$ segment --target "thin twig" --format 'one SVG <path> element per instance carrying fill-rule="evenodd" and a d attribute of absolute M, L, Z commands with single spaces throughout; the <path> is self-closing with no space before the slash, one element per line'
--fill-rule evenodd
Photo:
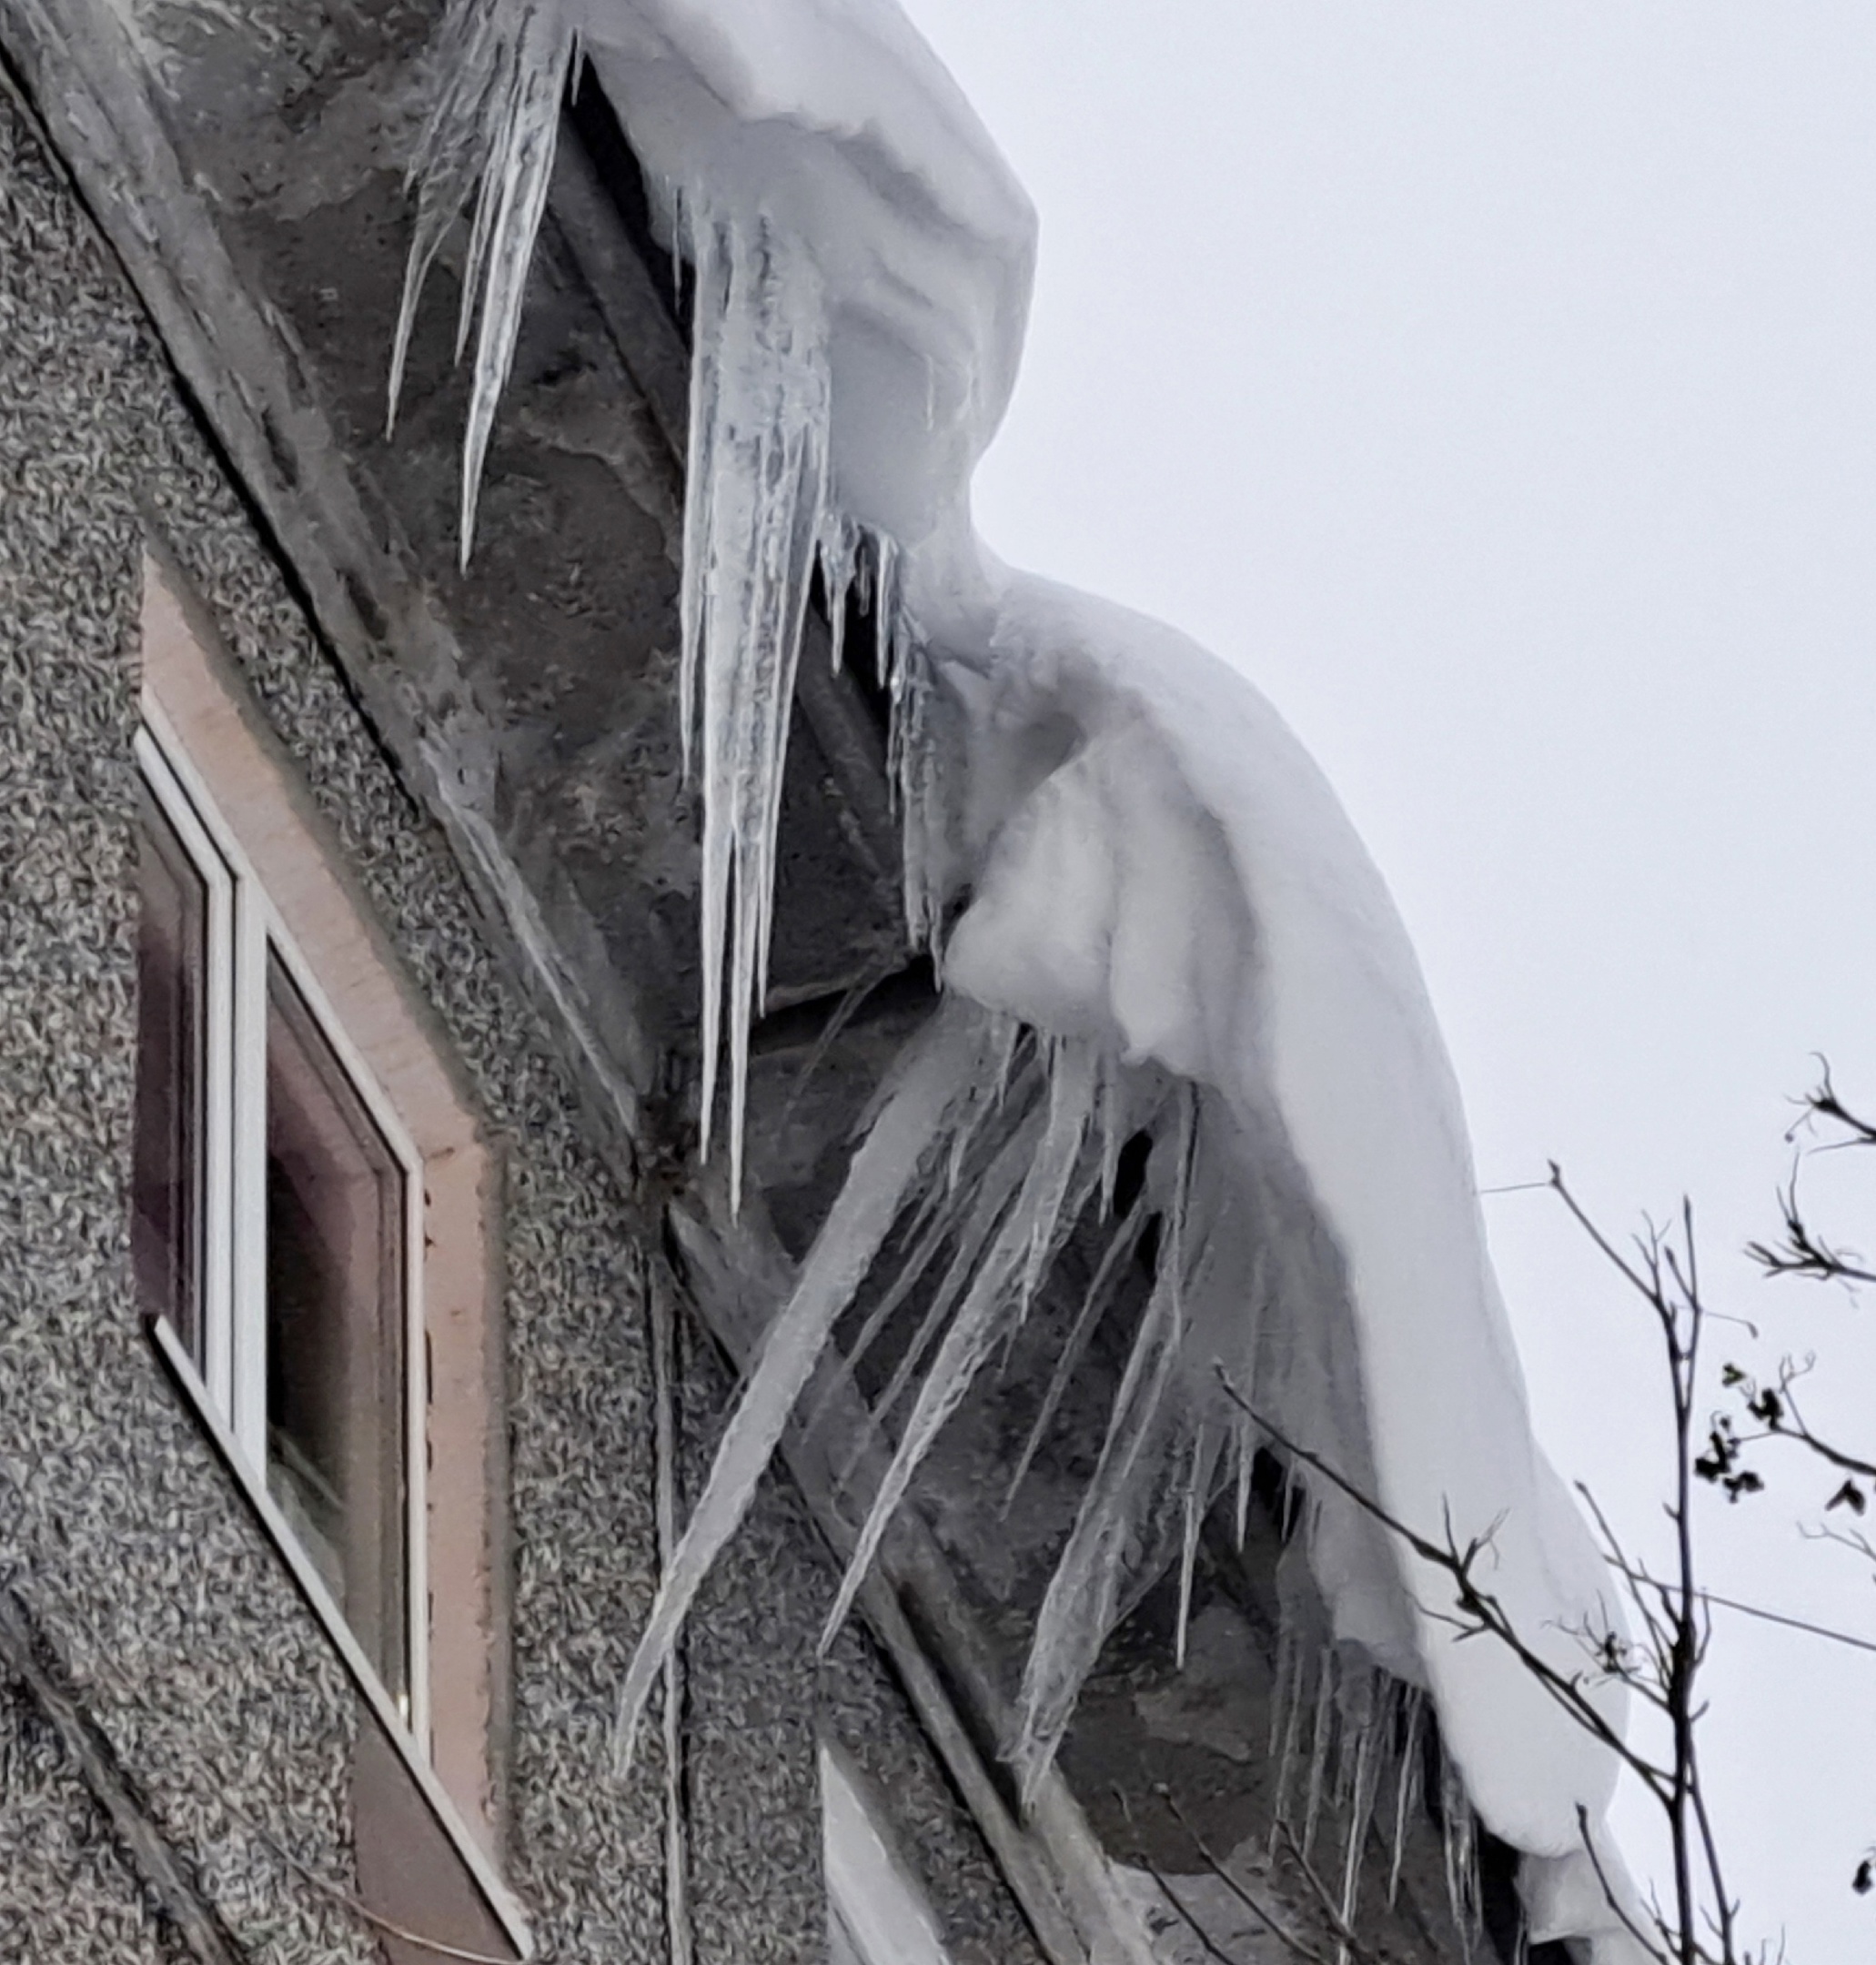
<path fill-rule="evenodd" d="M 1327 1965 L 1322 1955 L 1289 1931 L 1233 1876 L 1223 1860 L 1215 1854 L 1187 1818 L 1165 1785 L 1160 1784 L 1156 1790 L 1211 1870 L 1246 1910 L 1287 1947 L 1311 1965 Z"/>
<path fill-rule="evenodd" d="M 516 1965 L 516 1954 L 511 1952 L 506 1957 L 463 1949 L 424 1935 L 376 1913 L 345 1889 L 325 1879 L 304 1863 L 264 1827 L 244 1820 L 242 1825 L 270 1846 L 284 1862 L 308 1884 L 365 1922 L 398 1941 L 437 1956 L 460 1961 L 460 1965 Z M 243 1819 L 231 1809 L 227 1811 L 238 1820 Z"/>
<path fill-rule="evenodd" d="M 1670 1955 L 1647 1936 L 1627 1910 L 1605 1869 L 1596 1846 L 1587 1809 L 1579 1802 L 1577 1812 L 1587 1854 L 1609 1907 L 1637 1942 L 1659 1965 L 1672 1965 Z M 1672 1938 L 1663 1926 L 1660 1937 Z"/>
<path fill-rule="evenodd" d="M 1698 1599 L 1702 1603 L 1863 1651 L 1876 1653 L 1876 1641 L 1711 1591 L 1703 1586 L 1695 1592 Z M 1876 1551 L 1864 1537 L 1825 1527 L 1800 1531 L 1812 1539 L 1837 1541 L 1876 1561 Z M 1643 1569 L 1629 1569 L 1618 1561 L 1609 1564 L 1627 1578 L 1660 1589 L 1669 1588 Z"/>
<path fill-rule="evenodd" d="M 1173 1889 L 1166 1877 L 1143 1853 L 1141 1859 L 1143 1866 L 1176 1913 L 1195 1935 L 1208 1955 L 1223 1965 L 1240 1965 L 1213 1938 Z M 1326 1965 L 1326 1961 L 1317 1960 L 1315 1965 Z"/>

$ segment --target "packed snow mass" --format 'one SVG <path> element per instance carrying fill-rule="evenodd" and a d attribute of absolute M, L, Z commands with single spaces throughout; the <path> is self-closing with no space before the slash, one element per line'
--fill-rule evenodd
<path fill-rule="evenodd" d="M 1036 215 L 959 88 L 892 0 L 458 0 L 446 30 L 436 106 L 413 174 L 419 211 L 397 364 L 430 264 L 460 214 L 472 214 L 462 330 L 475 364 L 461 514 L 465 554 L 573 63 L 584 61 L 628 133 L 690 300 L 693 357 L 682 583 L 681 728 L 702 798 L 703 1120 L 740 1188 L 750 1029 L 764 997 L 785 745 L 804 620 L 817 577 L 837 639 L 852 591 L 867 602 L 890 705 L 909 934 L 935 958 L 943 1000 L 884 1083 L 839 1195 L 773 1321 L 640 1638 L 621 1698 L 629 1737 L 705 1573 L 736 1527 L 843 1314 L 871 1288 L 870 1332 L 916 1291 L 923 1323 L 900 1368 L 901 1418 L 834 1615 L 842 1617 L 928 1448 L 1030 1304 L 1071 1232 L 1096 1222 L 1105 1254 L 1056 1362 L 1037 1428 L 1046 1427 L 1144 1223 L 1157 1222 L 1156 1265 L 1098 1459 L 1035 1625 L 1009 1756 L 1026 1795 L 1049 1768 L 1104 1638 L 1144 1580 L 1192 1554 L 1201 1519 L 1275 1437 L 1305 1446 L 1396 1519 L 1436 1539 L 1490 1537 L 1492 1593 L 1532 1648 L 1566 1673 L 1580 1668 L 1579 1632 L 1611 1623 L 1605 1570 L 1573 1503 L 1533 1442 L 1521 1375 L 1486 1251 L 1458 1093 L 1414 954 L 1384 884 L 1323 776 L 1247 679 L 1165 626 L 1003 565 L 972 529 L 970 479 L 1011 398 L 1035 260 Z M 1308 1465 L 1296 1460 L 1322 1645 L 1430 1699 L 1450 1761 L 1484 1823 L 1519 1851 L 1531 1935 L 1588 1939 L 1600 1965 L 1632 1955 L 1584 1841 L 1600 1836 L 1616 1765 L 1502 1645 L 1460 1642 L 1442 1615 L 1452 1584 Z M 1145 1143 L 1139 1194 L 1117 1205 L 1115 1167 L 1123 1141 Z"/>

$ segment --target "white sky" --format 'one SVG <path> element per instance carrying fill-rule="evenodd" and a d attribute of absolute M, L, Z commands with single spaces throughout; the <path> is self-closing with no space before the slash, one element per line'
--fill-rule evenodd
<path fill-rule="evenodd" d="M 1833 0 L 1575 0 L 1567 7 L 1421 0 L 905 0 L 1026 183 L 1043 217 L 1041 272 L 1026 363 L 1008 427 L 977 480 L 980 525 L 1004 556 L 1168 618 L 1246 670 L 1324 762 L 1389 880 L 1415 935 L 1466 1091 L 1484 1185 L 1537 1178 L 1553 1155 L 1612 1228 L 1695 1196 L 1713 1298 L 1763 1325 L 1717 1338 L 1747 1363 L 1817 1347 L 1848 1432 L 1875 1447 L 1876 1318 L 1805 1285 L 1760 1285 L 1737 1250 L 1771 1227 L 1783 1127 L 1819 1050 L 1876 1105 L 1876 8 Z M 1728 1621 L 1718 1633 L 1709 1753 L 1748 1931 L 1789 1939 L 1794 1965 L 1876 1955 L 1876 1901 L 1850 1894 L 1849 1872 L 1876 1832 L 1876 1661 Z M 1643 1537 L 1667 1489 L 1657 1363 L 1643 1324 L 1545 1194 L 1486 1202 L 1546 1444 Z M 1850 1556 L 1800 1540 L 1794 1505 L 1829 1489 L 1793 1460 L 1775 1496 L 1710 1522 L 1712 1584 L 1876 1631 L 1876 1595 Z M 1876 1244 L 1876 1169 L 1833 1164 L 1834 1224 Z"/>

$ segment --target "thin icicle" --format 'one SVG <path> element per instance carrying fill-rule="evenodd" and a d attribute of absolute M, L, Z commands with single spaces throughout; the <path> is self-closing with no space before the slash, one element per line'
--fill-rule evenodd
<path fill-rule="evenodd" d="M 1103 1216 L 1111 1215 L 1115 1208 L 1120 1158 L 1126 1136 L 1130 1106 L 1123 1068 L 1104 1053 L 1100 1063 L 1103 1078 L 1099 1104 L 1100 1123 L 1100 1206 Z"/>
<path fill-rule="evenodd" d="M 875 964 L 843 993 L 834 1011 L 818 1033 L 808 1056 L 796 1073 L 777 1127 L 784 1129 L 796 1112 L 800 1101 L 840 1039 L 872 994 L 892 972 L 886 965 Z"/>
<path fill-rule="evenodd" d="M 902 828 L 903 901 L 911 946 L 938 955 L 941 907 L 933 864 L 943 820 L 929 733 L 931 681 L 928 658 L 903 600 L 896 543 L 881 537 L 874 541 L 874 610 L 877 683 L 887 698 L 889 711 L 887 769 L 889 789 Z"/>
<path fill-rule="evenodd" d="M 1195 1434 L 1184 1497 L 1184 1513 L 1175 1649 L 1175 1669 L 1185 1669 L 1196 1561 L 1211 1468 L 1206 1451 L 1206 1429 L 1202 1424 Z"/>
<path fill-rule="evenodd" d="M 682 1727 L 684 1695 L 683 1653 L 674 1642 L 666 1658 L 663 1673 L 662 1738 L 665 1779 L 665 1899 L 670 1965 L 691 1965 L 693 1948 L 690 1905 L 690 1854 L 685 1790 Z M 656 1277 L 647 1280 L 651 1323 L 656 1470 L 654 1504 L 661 1577 L 669 1572 L 678 1542 L 675 1387 L 677 1376 L 674 1319 L 669 1296 Z"/>
<path fill-rule="evenodd" d="M 1326 1649 L 1322 1657 L 1311 1735 L 1309 1771 L 1304 1814 L 1298 1842 L 1306 1861 L 1311 1853 L 1322 1807 L 1333 1734 L 1331 1722 L 1337 1683 L 1336 1653 Z"/>
<path fill-rule="evenodd" d="M 1246 1549 L 1256 1446 L 1256 1432 L 1248 1416 L 1239 1416 L 1235 1432 L 1236 1483 L 1234 1504 L 1235 1541 L 1240 1556 Z"/>
<path fill-rule="evenodd" d="M 1396 1903 L 1405 1852 L 1410 1803 L 1418 1797 L 1420 1738 L 1424 1695 L 1416 1688 L 1406 1688 L 1401 1696 L 1401 1740 L 1395 1800 L 1387 1895 L 1390 1907 Z"/>
<path fill-rule="evenodd" d="M 627 1759 L 643 1708 L 697 1590 L 718 1553 L 745 1516 L 758 1484 L 841 1313 L 852 1299 L 916 1184 L 929 1174 L 930 1143 L 941 1131 L 961 1088 L 975 1083 L 987 1063 L 987 1021 L 965 1003 L 944 1005 L 902 1060 L 892 1094 L 854 1159 L 846 1183 L 801 1272 L 792 1294 L 772 1325 L 717 1450 L 708 1481 L 661 1585 L 620 1691 L 617 1735 Z"/>
<path fill-rule="evenodd" d="M 999 1031 L 994 1070 L 994 1085 L 998 1103 L 1007 1096 L 1013 1083 L 1013 1069 L 1021 1039 L 1027 1033 L 1034 1042 L 1034 1033 L 1014 1018 L 1006 1018 Z"/>
<path fill-rule="evenodd" d="M 817 552 L 830 629 L 832 670 L 838 675 L 843 667 L 845 629 L 848 603 L 860 574 L 861 534 L 852 522 L 836 510 L 824 514 Z"/>
<path fill-rule="evenodd" d="M 1143 1199 L 1136 1199 L 1126 1219 L 1109 1240 L 1075 1321 L 1056 1356 L 1045 1394 L 1005 1493 L 1001 1512 L 1006 1517 L 1053 1420 L 1095 1328 L 1107 1309 L 1124 1273 L 1123 1265 L 1137 1246 L 1149 1215 Z"/>
<path fill-rule="evenodd" d="M 1285 1700 L 1285 1719 L 1282 1749 L 1278 1760 L 1272 1822 L 1267 1852 L 1274 1854 L 1279 1842 L 1278 1829 L 1294 1827 L 1291 1789 L 1291 1782 L 1300 1751 L 1306 1686 L 1312 1660 L 1320 1670 L 1323 1662 L 1299 1641 L 1296 1646 L 1288 1688 Z"/>
<path fill-rule="evenodd" d="M 1458 1934 L 1464 1956 L 1469 1959 L 1477 1926 L 1476 1849 L 1474 1817 L 1462 1782 L 1451 1761 L 1442 1755 L 1440 1797 L 1443 1866 L 1449 1908 Z"/>
<path fill-rule="evenodd" d="M 1352 1733 L 1354 1745 L 1352 1778 L 1346 1799 L 1346 1830 L 1339 1915 L 1345 1930 L 1355 1930 L 1362 1861 L 1378 1792 L 1382 1756 L 1378 1736 L 1387 1706 L 1377 1675 L 1371 1669 L 1365 1674 L 1358 1711 L 1348 1716 L 1347 1730 Z M 1346 1943 L 1338 1943 L 1338 1965 L 1347 1965 L 1349 1951 Z"/>

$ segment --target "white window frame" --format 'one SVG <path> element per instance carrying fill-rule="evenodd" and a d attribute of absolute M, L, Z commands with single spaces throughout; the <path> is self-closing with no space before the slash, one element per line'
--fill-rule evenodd
<path fill-rule="evenodd" d="M 146 692 L 135 754 L 143 781 L 203 882 L 207 895 L 202 1180 L 201 1390 L 251 1486 L 267 1496 L 266 1216 L 266 1058 L 268 957 L 277 957 L 404 1176 L 402 1283 L 407 1691 L 392 1698 L 356 1641 L 348 1624 L 277 1507 L 264 1511 L 268 1527 L 296 1557 L 295 1574 L 355 1667 L 371 1675 L 384 1708 L 426 1761 L 429 1740 L 426 1348 L 423 1290 L 424 1167 L 421 1156 L 382 1087 L 335 1015 L 310 967 L 159 704 Z"/>

